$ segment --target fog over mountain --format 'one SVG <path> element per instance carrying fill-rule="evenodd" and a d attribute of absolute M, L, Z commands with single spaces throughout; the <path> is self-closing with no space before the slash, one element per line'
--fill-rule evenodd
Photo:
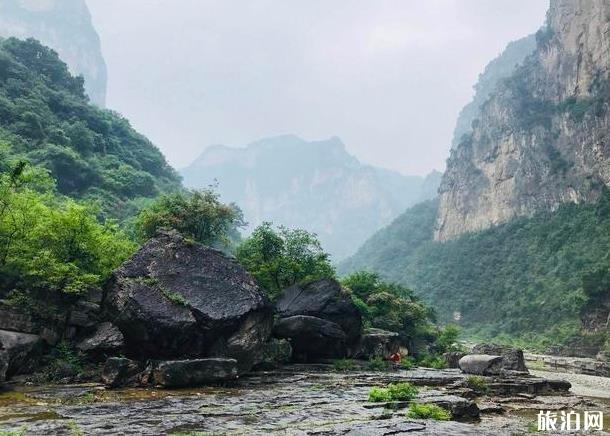
<path fill-rule="evenodd" d="M 85 80 L 85 89 L 91 101 L 99 106 L 105 106 L 106 90 L 106 65 L 102 56 L 99 38 L 93 26 L 88 8 L 85 0 L 1 0 L 0 5 L 0 37 L 34 38 L 40 40 L 44 44 L 54 49 L 68 65 L 72 73 L 83 76 Z"/>
<path fill-rule="evenodd" d="M 323 246 L 337 260 L 353 253 L 362 242 L 408 207 L 420 201 L 436 196 L 441 174 L 435 171 L 426 177 L 416 176 L 405 176 L 399 173 L 366 165 L 347 152 L 344 144 L 338 137 L 317 141 L 306 141 L 291 134 L 257 141 L 241 149 L 219 145 L 207 148 L 191 165 L 181 171 L 186 187 L 202 188 L 216 184 L 222 200 L 237 203 L 243 210 L 250 229 L 265 221 L 294 228 L 302 228 L 318 234 Z"/>
<path fill-rule="evenodd" d="M 442 170 L 448 154 L 458 111 L 472 98 L 472 86 L 485 65 L 502 51 L 508 42 L 535 32 L 543 22 L 548 3 L 544 0 L 429 0 L 423 1 L 379 0 L 285 2 L 280 0 L 238 1 L 203 0 L 87 0 L 94 23 L 101 37 L 103 52 L 109 67 L 108 106 L 126 115 L 136 127 L 155 142 L 176 168 L 186 166 L 211 144 L 242 145 L 261 138 L 290 133 L 306 138 L 341 137 L 353 155 L 363 162 L 409 174 L 425 175 L 434 169 Z"/>

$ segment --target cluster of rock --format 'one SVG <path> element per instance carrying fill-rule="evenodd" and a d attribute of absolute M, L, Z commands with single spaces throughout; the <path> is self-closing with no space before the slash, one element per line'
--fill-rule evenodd
<path fill-rule="evenodd" d="M 109 386 L 130 385 L 157 385 L 171 387 L 194 385 L 233 379 L 255 367 L 266 368 L 291 361 L 309 362 L 346 357 L 369 358 L 376 355 L 387 357 L 399 349 L 398 334 L 376 329 L 363 332 L 361 314 L 349 295 L 335 279 L 323 279 L 292 286 L 283 291 L 273 306 L 254 280 L 237 262 L 220 251 L 188 241 L 175 231 L 161 233 L 143 245 L 141 249 L 112 274 L 101 295 L 79 301 L 68 317 L 67 328 L 55 331 L 36 327 L 31 321 L 14 314 L 4 317 L 0 332 L 0 381 L 13 375 L 30 371 L 36 362 L 34 355 L 42 355 L 45 347 L 55 344 L 60 337 L 68 340 L 91 361 L 105 362 L 103 379 Z"/>

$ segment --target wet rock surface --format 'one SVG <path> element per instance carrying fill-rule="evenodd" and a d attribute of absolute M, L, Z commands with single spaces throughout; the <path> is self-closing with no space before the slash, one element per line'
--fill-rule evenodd
<path fill-rule="evenodd" d="M 398 352 L 400 348 L 400 341 L 398 333 L 375 328 L 369 328 L 364 331 L 354 357 L 358 359 L 368 360 L 377 357 L 381 357 L 388 360 L 392 354 Z"/>
<path fill-rule="evenodd" d="M 272 319 L 271 307 L 267 299 L 254 280 L 236 261 L 219 251 L 187 240 L 176 232 L 161 232 L 159 236 L 150 240 L 133 256 L 114 272 L 107 286 L 103 306 L 105 317 L 119 328 L 125 339 L 125 349 L 129 351 L 129 358 L 182 359 L 186 358 L 219 357 L 235 358 L 238 362 L 240 371 L 246 371 L 262 357 L 262 346 L 270 334 Z"/>
<path fill-rule="evenodd" d="M 233 359 L 209 358 L 205 359 L 170 361 L 160 362 L 156 364 L 152 372 L 153 384 L 166 388 L 171 388 L 192 387 L 238 379 L 237 361 Z"/>
<path fill-rule="evenodd" d="M 346 335 L 339 325 L 331 321 L 312 316 L 298 315 L 280 319 L 275 324 L 273 330 L 273 335 L 277 338 L 281 338 L 289 340 L 293 350 L 293 359 L 304 362 L 332 358 L 341 358 L 347 355 Z"/>
<path fill-rule="evenodd" d="M 575 396 L 540 396 L 485 397 L 485 405 L 503 409 L 504 413 L 484 413 L 477 422 L 414 420 L 405 418 L 407 404 L 397 408 L 370 407 L 367 398 L 370 388 L 394 382 L 431 380 L 439 384 L 433 389 L 420 385 L 420 392 L 415 401 L 443 401 L 469 405 L 450 385 L 467 377 L 458 371 L 422 369 L 379 372 L 356 371 L 344 373 L 333 372 L 331 365 L 291 365 L 272 371 L 247 374 L 229 385 L 180 390 L 158 389 L 105 389 L 99 385 L 28 387 L 0 393 L 0 430 L 26 428 L 28 435 L 70 434 L 76 427 L 85 434 L 116 435 L 153 435 L 183 432 L 206 432 L 212 434 L 236 434 L 253 435 L 276 434 L 301 435 L 383 435 L 412 433 L 420 435 L 509 435 L 524 432 L 535 420 L 534 410 L 552 407 L 554 411 L 565 408 L 602 407 Z"/>
<path fill-rule="evenodd" d="M 118 328 L 111 323 L 107 322 L 103 322 L 96 327 L 92 334 L 89 335 L 80 341 L 76 346 L 78 350 L 83 352 L 94 358 L 101 358 L 107 355 L 118 354 L 121 352 L 124 345 L 124 339 L 123 335 Z"/>
<path fill-rule="evenodd" d="M 350 355 L 354 353 L 362 333 L 362 321 L 360 312 L 346 291 L 342 289 L 340 284 L 335 279 L 322 279 L 302 284 L 294 285 L 284 290 L 277 300 L 275 308 L 277 315 L 281 318 L 285 318 L 302 315 L 316 317 L 337 324 L 345 334 L 345 342 Z"/>
<path fill-rule="evenodd" d="M 36 368 L 38 359 L 40 358 L 44 347 L 44 343 L 40 336 L 32 334 L 15 332 L 12 331 L 0 330 L 0 383 L 14 375 L 32 372 Z"/>

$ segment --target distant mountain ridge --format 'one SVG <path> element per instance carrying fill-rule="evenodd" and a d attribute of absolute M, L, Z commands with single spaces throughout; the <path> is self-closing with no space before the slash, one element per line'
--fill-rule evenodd
<path fill-rule="evenodd" d="M 317 233 L 326 249 L 338 260 L 352 253 L 365 239 L 411 205 L 435 195 L 441 175 L 435 171 L 427 177 L 405 176 L 396 172 L 364 165 L 346 151 L 344 144 L 336 137 L 320 141 L 306 141 L 293 135 L 284 135 L 256 141 L 243 148 L 235 148 L 218 145 L 209 147 L 189 166 L 181 171 L 185 186 L 201 188 L 218 183 L 218 189 L 223 200 L 237 203 L 243 210 L 251 228 L 266 220 L 276 224 L 302 228 Z"/>
<path fill-rule="evenodd" d="M 93 26 L 88 8 L 85 0 L 0 0 L 0 37 L 16 37 L 20 39 L 35 38 L 43 44 L 55 50 L 63 61 L 67 64 L 73 74 L 83 76 L 85 80 L 85 90 L 91 101 L 101 107 L 105 106 L 107 80 L 107 71 L 101 48 L 100 40 L 96 31 Z"/>

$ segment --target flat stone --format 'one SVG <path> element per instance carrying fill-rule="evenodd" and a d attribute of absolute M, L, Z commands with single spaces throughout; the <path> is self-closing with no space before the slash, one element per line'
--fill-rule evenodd
<path fill-rule="evenodd" d="M 238 375 L 237 362 L 235 359 L 209 358 L 203 359 L 164 361 L 156 363 L 153 372 L 153 379 L 155 384 L 165 388 L 193 387 L 237 379 Z"/>

